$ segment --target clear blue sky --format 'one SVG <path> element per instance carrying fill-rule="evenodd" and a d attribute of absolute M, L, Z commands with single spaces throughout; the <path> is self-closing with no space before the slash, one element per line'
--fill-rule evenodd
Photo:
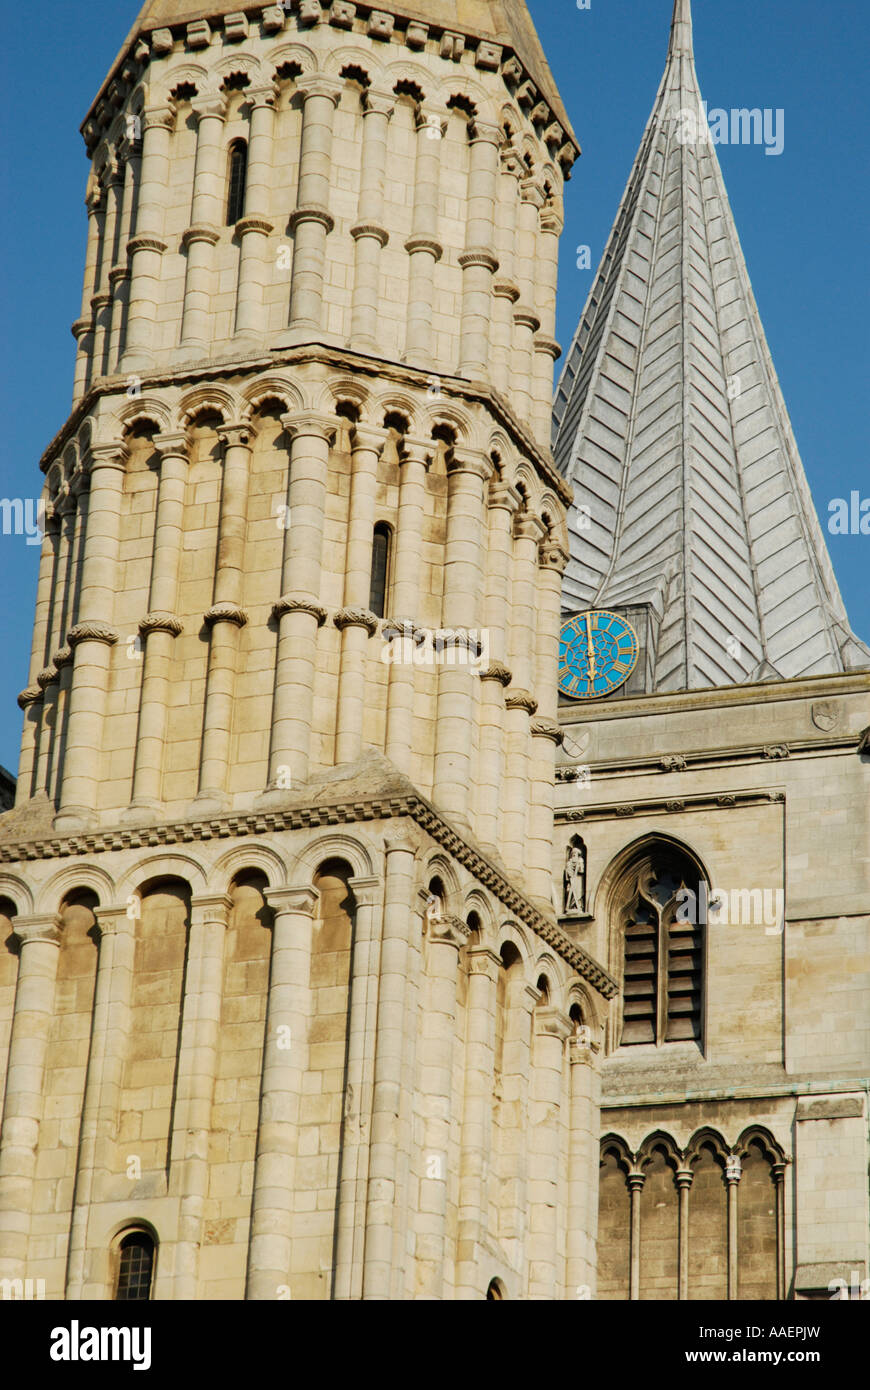
<path fill-rule="evenodd" d="M 785 149 L 780 157 L 767 157 L 759 147 L 720 147 L 719 154 L 760 310 L 819 513 L 825 523 L 830 499 L 856 491 L 868 498 L 868 289 L 867 68 L 870 9 L 866 0 L 695 0 L 695 48 L 701 87 L 709 106 L 785 109 Z M 74 346 L 69 327 L 79 313 L 86 223 L 83 202 L 87 165 L 78 125 L 137 12 L 136 0 L 41 0 L 37 6 L 5 6 L 2 49 L 3 217 L 0 263 L 6 324 L 0 385 L 3 411 L 0 498 L 37 497 L 42 486 L 37 460 L 66 417 L 71 393 Z M 663 68 L 672 0 L 591 0 L 591 9 L 579 11 L 574 0 L 530 0 L 530 7 L 584 153 L 569 184 L 559 292 L 559 338 L 567 349 L 593 274 L 576 269 L 576 246 L 589 244 L 594 268 L 610 229 Z M 16 694 L 26 684 L 38 554 L 22 537 L 0 536 L 5 603 L 0 608 L 0 762 L 15 772 L 20 728 Z M 870 639 L 870 536 L 829 537 L 831 555 L 853 625 L 866 642 Z"/>

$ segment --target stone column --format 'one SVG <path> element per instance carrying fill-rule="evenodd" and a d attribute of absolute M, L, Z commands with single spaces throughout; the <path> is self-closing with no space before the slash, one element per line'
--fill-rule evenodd
<path fill-rule="evenodd" d="M 15 919 L 14 931 L 20 943 L 20 958 L 8 1058 L 0 1147 L 0 1246 L 3 1252 L 3 1277 L 21 1278 L 26 1271 L 33 1204 L 33 1186 L 40 1126 L 43 1118 L 46 1053 L 55 1003 L 55 988 L 61 936 L 59 919 L 53 915 Z"/>
<path fill-rule="evenodd" d="M 527 835 L 530 800 L 529 784 L 530 720 L 537 708 L 537 701 L 531 690 L 534 679 L 537 617 L 536 613 L 538 545 L 545 528 L 540 520 L 529 512 L 517 514 L 514 523 L 514 557 L 512 581 L 509 664 L 514 676 L 511 691 L 506 697 L 506 758 L 502 831 L 504 862 L 515 866 L 525 865 L 527 858 Z"/>
<path fill-rule="evenodd" d="M 438 694 L 433 799 L 450 818 L 464 828 L 471 829 L 470 801 L 475 778 L 473 762 L 477 719 L 478 657 L 485 640 L 478 627 L 483 595 L 485 518 L 484 489 L 493 467 L 485 455 L 458 449 L 448 463 L 448 488 L 442 625 L 450 634 L 438 673 Z"/>
<path fill-rule="evenodd" d="M 511 381 L 511 398 L 516 414 L 521 421 L 532 423 L 533 392 L 532 387 L 534 338 L 540 327 L 540 319 L 535 301 L 536 285 L 536 265 L 539 213 L 544 201 L 543 191 L 532 177 L 522 179 L 517 234 L 517 254 L 515 263 L 520 293 L 520 297 L 513 310 L 514 327 Z"/>
<path fill-rule="evenodd" d="M 169 1195 L 179 1197 L 178 1239 L 175 1248 L 173 1298 L 194 1301 L 199 1295 L 199 1267 L 209 1176 L 209 1141 L 219 1045 L 223 984 L 224 949 L 231 899 L 222 893 L 192 899 L 173 1120 L 170 1148 Z"/>
<path fill-rule="evenodd" d="M 61 713 L 61 673 L 55 658 L 67 631 L 74 598 L 76 567 L 79 556 L 76 543 L 82 516 L 87 510 L 87 492 L 82 492 L 80 478 L 75 488 L 72 480 L 62 488 L 57 504 L 61 527 L 59 549 L 59 560 L 52 613 L 51 638 L 45 667 L 37 674 L 36 681 L 44 693 L 37 768 L 37 788 L 51 798 L 56 797 L 60 772 L 58 755 L 63 728 Z M 68 699 L 70 674 L 66 671 L 64 697 Z M 64 654 L 72 654 L 67 646 Z"/>
<path fill-rule="evenodd" d="M 282 571 L 282 594 L 272 611 L 278 626 L 278 638 L 270 758 L 270 790 L 280 790 L 308 779 L 317 634 L 327 615 L 320 604 L 322 550 L 329 449 L 336 436 L 335 419 L 311 412 L 281 417 L 283 425 L 292 438 L 288 494 L 291 524 L 285 531 Z"/>
<path fill-rule="evenodd" d="M 474 379 L 488 379 L 490 374 L 493 277 L 499 265 L 493 246 L 494 234 L 498 153 L 503 137 L 499 127 L 475 120 L 471 126 L 465 250 L 458 260 L 463 272 L 463 285 L 459 373 Z"/>
<path fill-rule="evenodd" d="M 537 291 L 534 304 L 541 321 L 540 331 L 533 339 L 532 425 L 535 436 L 542 446 L 549 451 L 551 430 L 554 363 L 561 354 L 561 348 L 554 337 L 556 317 L 556 300 L 559 240 L 563 225 L 562 215 L 556 206 L 547 203 L 541 210 L 536 254 L 537 270 Z"/>
<path fill-rule="evenodd" d="M 499 1235 L 516 1254 L 518 1268 L 528 1268 L 528 1249 L 529 1109 L 532 1052 L 531 1047 L 532 1016 L 540 997 L 540 992 L 519 977 L 509 981 L 505 1027 L 502 1081 L 503 1096 L 502 1105 Z M 503 1123 L 508 1116 L 511 1123 Z"/>
<path fill-rule="evenodd" d="M 45 695 L 57 670 L 48 664 L 51 652 L 60 639 L 66 576 L 69 527 L 66 519 L 70 505 L 70 491 L 64 487 L 46 511 L 44 539 L 41 552 L 34 631 L 32 639 L 29 686 L 18 696 L 18 702 L 25 714 L 21 751 L 17 800 L 25 800 L 34 795 L 47 794 L 49 759 L 52 737 L 51 719 L 46 719 Z"/>
<path fill-rule="evenodd" d="M 120 1103 L 129 1034 L 134 973 L 136 908 L 139 900 L 133 899 L 131 903 L 96 909 L 99 945 L 89 1052 L 80 1131 L 67 1262 L 66 1299 L 105 1298 L 102 1246 L 89 1255 L 87 1235 L 91 1204 L 102 1199 L 101 1186 L 116 1172 L 116 1136 L 120 1115 Z"/>
<path fill-rule="evenodd" d="M 736 1301 L 738 1296 L 738 1186 L 742 1173 L 742 1167 L 739 1155 L 731 1153 L 726 1160 L 725 1178 L 727 1187 L 727 1222 L 728 1244 L 727 1295 L 728 1301 Z"/>
<path fill-rule="evenodd" d="M 223 133 L 227 102 L 224 94 L 193 98 L 192 110 L 198 124 L 191 213 L 191 224 L 183 234 L 182 243 L 188 255 L 182 315 L 181 348 L 207 347 L 212 337 L 211 321 L 214 255 L 213 249 L 219 239 L 225 187 Z"/>
<path fill-rule="evenodd" d="M 530 896 L 549 913 L 553 911 L 552 890 L 553 820 L 555 777 L 555 752 L 563 737 L 558 721 L 558 656 L 562 576 L 569 557 L 561 546 L 550 540 L 545 540 L 539 549 L 537 579 L 535 674 L 534 692 L 537 702 L 537 717 L 530 722 L 530 798 L 528 832 L 527 881 Z"/>
<path fill-rule="evenodd" d="M 465 1080 L 459 1183 L 459 1214 L 457 1252 L 456 1298 L 460 1300 L 479 1300 L 486 1291 L 480 1264 L 483 1253 L 483 1242 L 487 1239 L 490 1174 L 493 1153 L 492 1108 L 497 974 L 501 963 L 499 957 L 487 947 L 475 946 L 467 952 L 468 972 L 466 1007 Z"/>
<path fill-rule="evenodd" d="M 596 1054 L 588 1028 L 582 1028 L 569 1040 L 570 1096 L 567 1202 L 568 1208 L 566 1247 L 566 1297 L 572 1299 L 580 1296 L 580 1291 L 586 1288 L 593 1299 L 596 1293 L 597 1265 L 598 1182 L 600 1117 L 600 1077 L 596 1063 Z"/>
<path fill-rule="evenodd" d="M 161 800 L 163 760 L 170 701 L 174 641 L 184 628 L 176 612 L 184 527 L 185 494 L 189 459 L 185 433 L 156 435 L 152 444 L 160 456 L 160 464 L 148 612 L 138 625 L 144 652 L 137 744 L 135 751 L 131 811 L 136 817 L 159 808 Z"/>
<path fill-rule="evenodd" d="M 110 276 L 114 263 L 115 249 L 120 223 L 120 217 L 123 194 L 124 171 L 116 157 L 112 156 L 107 165 L 105 174 L 106 204 L 98 278 L 95 288 L 96 292 L 91 300 L 94 330 L 91 380 L 103 376 L 107 371 L 109 341 L 112 317 L 112 288 Z"/>
<path fill-rule="evenodd" d="M 95 179 L 88 193 L 86 200 L 88 224 L 83 291 L 80 317 L 72 324 L 72 331 L 77 343 L 73 396 L 73 405 L 78 404 L 88 387 L 93 346 L 93 320 L 91 303 L 96 287 L 96 276 L 105 211 L 104 191 Z"/>
<path fill-rule="evenodd" d="M 641 1215 L 640 1198 L 645 1179 L 645 1174 L 636 1172 L 628 1174 L 627 1183 L 630 1194 L 630 1288 L 629 1297 L 633 1302 L 640 1299 L 640 1229 Z"/>
<path fill-rule="evenodd" d="M 510 396 L 514 333 L 513 308 L 519 298 L 520 290 L 515 278 L 515 271 L 519 183 L 523 173 L 523 165 L 514 147 L 508 143 L 502 148 L 498 184 L 496 251 L 499 261 L 499 272 L 493 284 L 494 301 L 493 308 L 491 379 L 497 390 L 505 396 Z"/>
<path fill-rule="evenodd" d="M 786 1297 L 785 1244 L 786 1238 L 785 1215 L 785 1179 L 786 1165 L 783 1161 L 773 1164 L 772 1169 L 776 1193 L 777 1272 L 777 1300 L 782 1302 Z"/>
<path fill-rule="evenodd" d="M 323 288 L 326 264 L 326 237 L 333 228 L 334 219 L 329 209 L 332 136 L 335 109 L 340 99 L 342 84 L 336 79 L 316 74 L 305 76 L 298 81 L 296 89 L 303 103 L 297 206 L 290 218 L 290 228 L 294 235 L 294 249 L 291 277 L 289 335 L 285 334 L 281 343 L 297 341 L 300 330 L 303 335 L 323 328 Z"/>
<path fill-rule="evenodd" d="M 299 1128 L 300 1101 L 308 1054 L 309 983 L 313 921 L 319 895 L 311 886 L 266 889 L 265 898 L 274 915 L 268 1004 L 249 1244 L 246 1299 L 275 1300 L 282 1286 L 289 1286 L 292 1297 L 291 1266 L 296 1160 Z"/>
<path fill-rule="evenodd" d="M 420 561 L 426 503 L 426 478 L 434 446 L 430 443 L 405 438 L 402 442 L 398 512 L 393 570 L 392 607 L 395 616 L 383 631 L 384 638 L 391 641 L 385 752 L 398 769 L 407 775 L 411 774 L 413 745 L 415 678 L 413 651 L 419 607 Z"/>
<path fill-rule="evenodd" d="M 352 470 L 348 511 L 344 606 L 333 620 L 342 633 L 338 698 L 335 761 L 337 765 L 357 759 L 361 755 L 366 689 L 367 644 L 377 627 L 377 619 L 368 609 L 371 580 L 371 564 L 377 485 L 378 458 L 385 438 L 385 431 L 357 425 L 352 432 Z"/>
<path fill-rule="evenodd" d="M 427 955 L 424 979 L 424 999 L 420 1078 L 426 1108 L 422 1137 L 423 1147 L 419 1186 L 419 1204 L 416 1216 L 416 1297 L 439 1300 L 445 1297 L 445 1269 L 449 1148 L 453 1118 L 453 1059 L 456 1030 L 458 953 L 470 934 L 468 928 L 460 919 L 430 917 L 427 923 Z"/>
<path fill-rule="evenodd" d="M 513 558 L 512 523 L 520 498 L 516 489 L 493 478 L 490 483 L 488 497 L 488 530 L 485 575 L 484 624 L 488 642 L 488 658 L 480 670 L 480 717 L 478 767 L 475 789 L 475 824 L 477 837 L 482 847 L 500 859 L 503 784 L 505 763 L 505 721 L 504 690 L 511 682 L 512 674 L 505 662 L 507 651 L 507 618 L 510 611 L 511 577 Z"/>
<path fill-rule="evenodd" d="M 340 1172 L 335 1265 L 334 1298 L 338 1300 L 359 1300 L 362 1293 L 366 1197 L 374 1073 L 374 1056 L 377 1020 L 381 922 L 383 907 L 383 884 L 379 875 L 355 877 L 348 881 L 356 903 L 348 1031 L 346 1099 Z"/>
<path fill-rule="evenodd" d="M 375 1042 L 374 1081 L 366 1210 L 363 1298 L 381 1300 L 391 1299 L 394 1261 L 394 1225 L 397 1215 L 397 1169 L 405 1138 L 401 1132 L 399 1119 L 402 1097 L 402 1066 L 405 1043 L 405 995 L 410 953 L 409 935 L 416 918 L 412 908 L 414 892 L 415 846 L 401 828 L 386 837 L 385 895 Z"/>
<path fill-rule="evenodd" d="M 362 95 L 363 141 L 361 161 L 358 221 L 350 230 L 355 242 L 355 259 L 351 315 L 350 344 L 353 348 L 374 352 L 379 350 L 377 334 L 380 296 L 380 272 L 381 250 L 388 243 L 389 235 L 384 225 L 384 188 L 387 157 L 387 139 L 389 122 L 394 110 L 392 95 L 369 90 Z"/>
<path fill-rule="evenodd" d="M 155 327 L 160 296 L 161 258 L 167 247 L 163 238 L 164 210 L 167 199 L 170 170 L 170 135 L 175 123 L 175 105 L 147 108 L 142 115 L 143 148 L 135 234 L 126 247 L 130 258 L 130 293 L 125 351 L 122 367 L 126 372 L 144 369 L 150 365 L 155 347 Z"/>
<path fill-rule="evenodd" d="M 692 1169 L 680 1169 L 676 1172 L 675 1179 L 678 1191 L 679 1208 L 678 1215 L 678 1276 L 679 1280 L 678 1297 L 681 1302 L 690 1298 L 689 1287 L 689 1193 L 694 1175 Z"/>
<path fill-rule="evenodd" d="M 538 1300 L 555 1300 L 560 1294 L 559 1259 L 560 1119 L 563 1103 L 565 1042 L 572 1032 L 572 1021 L 556 1007 L 538 1008 L 534 1016 L 535 1032 L 529 1131 L 530 1156 L 528 1189 L 529 1193 L 530 1227 L 528 1249 L 529 1281 L 529 1297 Z"/>
<path fill-rule="evenodd" d="M 116 255 L 117 261 L 110 270 L 109 278 L 113 296 L 109 350 L 109 371 L 117 370 L 123 353 L 125 324 L 129 302 L 130 277 L 127 249 L 131 234 L 133 211 L 139 177 L 139 167 L 140 161 L 138 143 L 131 138 L 121 141 L 119 148 L 124 182 L 121 203 Z"/>
<path fill-rule="evenodd" d="M 250 105 L 250 118 L 244 215 L 236 224 L 235 231 L 240 241 L 239 274 L 235 326 L 236 335 L 260 339 L 267 331 L 264 293 L 268 275 L 267 259 L 268 237 L 275 227 L 270 219 L 272 186 L 274 181 L 273 160 L 274 120 L 277 90 L 274 84 L 245 91 L 245 99 Z"/>
<path fill-rule="evenodd" d="M 240 632 L 248 620 L 242 606 L 250 463 L 256 431 L 250 424 L 238 423 L 222 427 L 218 432 L 223 458 L 220 516 L 213 603 L 203 618 L 210 631 L 209 654 L 204 705 L 203 732 L 197 801 L 203 806 L 225 809 Z"/>
<path fill-rule="evenodd" d="M 434 293 L 434 266 L 443 256 L 443 247 L 438 238 L 439 177 L 443 134 L 447 124 L 441 114 L 418 105 L 415 112 L 417 135 L 412 233 L 405 243 L 409 258 L 407 323 L 404 359 L 427 370 L 432 370 L 432 324 Z"/>
<path fill-rule="evenodd" d="M 101 779 L 103 729 L 112 648 L 119 635 L 110 624 L 118 582 L 118 561 L 121 506 L 127 451 L 123 444 L 92 445 L 79 620 L 66 639 L 75 652 L 59 814 L 54 823 L 59 833 L 71 833 L 98 823 L 97 795 Z"/>

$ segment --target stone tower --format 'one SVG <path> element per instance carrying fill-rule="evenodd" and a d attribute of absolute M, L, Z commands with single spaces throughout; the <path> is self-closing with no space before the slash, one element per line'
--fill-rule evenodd
<path fill-rule="evenodd" d="M 614 981 L 557 922 L 551 886 L 558 630 L 570 491 L 549 454 L 557 256 L 563 184 L 578 148 L 522 0 L 385 5 L 299 0 L 285 6 L 155 0 L 145 5 L 86 119 L 89 231 L 71 416 L 44 455 L 46 521 L 15 809 L 0 818 L 0 910 L 9 932 L 0 961 L 0 1057 L 8 1057 L 0 1164 L 0 1274 L 45 1280 L 48 1297 L 266 1298 L 557 1297 L 593 1282 L 598 1039 Z"/>

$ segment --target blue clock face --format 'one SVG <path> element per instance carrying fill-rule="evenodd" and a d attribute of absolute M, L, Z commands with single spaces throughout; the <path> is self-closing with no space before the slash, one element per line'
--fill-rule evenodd
<path fill-rule="evenodd" d="M 636 666 L 639 652 L 638 638 L 633 628 L 623 617 L 606 610 L 590 610 L 570 617 L 562 624 L 560 636 L 558 685 L 561 693 L 571 699 L 594 699 L 607 695 L 625 682 Z"/>

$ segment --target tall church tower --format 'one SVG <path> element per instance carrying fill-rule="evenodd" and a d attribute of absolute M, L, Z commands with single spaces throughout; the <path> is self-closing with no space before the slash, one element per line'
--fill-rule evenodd
<path fill-rule="evenodd" d="M 553 448 L 560 472 L 574 487 L 563 607 L 582 634 L 603 609 L 634 629 L 640 659 L 628 681 L 603 698 L 565 699 L 560 710 L 567 755 L 558 769 L 556 862 L 569 868 L 562 924 L 618 981 L 603 1041 L 598 1295 L 608 1299 L 828 1299 L 865 1281 L 869 1271 L 867 1097 L 870 1072 L 870 652 L 849 628 L 758 314 L 696 76 L 689 0 L 675 0 L 665 74 L 556 393 Z M 585 680 L 586 647 L 580 644 L 573 666 Z M 763 113 L 737 112 L 749 131 Z"/>
<path fill-rule="evenodd" d="M 3 1278 L 45 1280 L 48 1297 L 260 1298 L 557 1297 L 593 1282 L 596 1049 L 612 978 L 557 921 L 551 887 L 558 630 L 570 494 L 549 449 L 557 256 L 563 185 L 578 148 L 522 0 L 385 5 L 297 0 L 284 6 L 149 0 L 82 126 L 89 157 L 87 253 L 71 415 L 44 455 L 46 519 L 15 809 L 0 819 L 0 909 L 10 933 L 0 964 L 0 1057 L 8 1056 L 0 1163 L 0 1259 Z"/>

